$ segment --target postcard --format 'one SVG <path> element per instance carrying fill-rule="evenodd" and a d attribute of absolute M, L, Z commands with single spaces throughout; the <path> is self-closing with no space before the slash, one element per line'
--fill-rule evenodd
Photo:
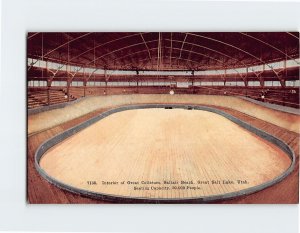
<path fill-rule="evenodd" d="M 217 204 L 297 204 L 299 200 L 299 127 L 300 123 L 299 108 L 299 66 L 299 32 L 28 32 L 27 39 L 27 198 L 29 204 L 143 203 L 156 204 L 174 203 L 197 204 L 208 203 Z"/>

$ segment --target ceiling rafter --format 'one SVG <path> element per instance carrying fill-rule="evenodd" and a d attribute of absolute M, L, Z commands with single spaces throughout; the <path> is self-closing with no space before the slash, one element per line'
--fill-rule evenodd
<path fill-rule="evenodd" d="M 246 66 L 248 65 L 242 62 L 242 61 L 231 56 L 226 54 L 214 49 L 209 48 L 209 47 L 194 43 L 188 42 L 184 42 L 187 44 L 191 45 L 195 47 L 203 48 L 208 50 L 219 54 L 228 58 L 232 59 L 237 62 L 241 63 L 242 65 Z M 175 40 L 172 41 L 176 42 L 180 42 L 181 41 Z M 168 40 L 167 38 L 166 40 Z"/>
<path fill-rule="evenodd" d="M 220 60 L 219 60 L 213 57 L 211 57 L 205 54 L 192 51 L 190 52 L 204 57 L 205 57 L 209 58 L 223 64 L 225 62 Z M 179 51 L 181 50 L 187 52 L 191 51 L 189 50 L 179 48 L 173 47 L 174 50 L 179 50 Z M 166 49 L 170 49 L 170 47 L 166 47 Z M 154 48 L 152 48 L 156 50 L 158 49 Z M 147 50 L 142 51 L 144 52 Z M 179 59 L 178 56 L 177 58 Z M 186 60 L 188 59 L 183 59 Z M 142 52 L 141 50 L 140 52 Z"/>
<path fill-rule="evenodd" d="M 73 42 L 86 36 L 91 34 L 93 33 L 86 33 L 82 35 L 75 38 L 71 40 L 69 40 L 65 43 L 64 43 L 53 49 L 49 51 L 45 54 L 44 53 L 43 57 L 49 56 L 48 55 L 60 48 L 64 46 L 68 45 Z"/>
<path fill-rule="evenodd" d="M 188 59 L 190 59 L 192 53 L 190 52 L 188 54 Z M 193 50 L 194 46 L 193 44 L 190 50 L 191 51 Z M 188 60 L 186 63 L 186 67 L 188 64 Z"/>
<path fill-rule="evenodd" d="M 260 58 L 254 55 L 247 51 L 229 43 L 222 41 L 206 36 L 196 34 L 192 33 L 187 33 L 190 35 L 196 36 L 202 38 L 203 38 L 220 43 L 225 45 L 236 49 L 254 58 L 259 61 L 265 66 L 265 65 L 269 67 L 277 77 L 279 80 L 280 82 L 281 80 L 278 74 L 274 69 L 274 68 L 265 62 Z"/>
<path fill-rule="evenodd" d="M 296 63 L 299 64 L 300 64 L 300 63 L 296 61 L 296 59 L 294 59 L 294 58 L 290 56 L 286 53 L 274 46 L 262 40 L 250 35 L 246 33 L 240 32 L 240 34 L 241 34 L 248 37 L 260 42 L 261 43 L 268 46 L 269 47 L 273 48 L 273 49 L 289 58 L 292 60 L 295 60 Z"/>
<path fill-rule="evenodd" d="M 39 32 L 37 32 L 35 33 L 30 36 L 28 36 L 28 39 L 31 39 L 37 35 L 41 33 Z"/>
<path fill-rule="evenodd" d="M 124 55 L 126 56 L 116 58 L 113 60 L 111 61 L 113 62 L 124 59 L 124 58 L 132 56 L 140 53 L 144 53 L 148 51 L 146 50 L 139 50 L 139 51 L 132 53 Z M 199 64 L 201 63 L 198 62 L 190 59 L 186 59 L 180 58 L 181 61 L 182 60 L 193 62 L 195 62 Z M 156 48 L 152 48 L 148 50 L 152 51 L 156 51 L 158 49 Z M 145 59 L 139 59 L 139 61 L 143 61 L 149 59 L 147 58 Z M 173 58 L 177 58 L 179 59 L 178 57 L 170 57 Z M 153 57 L 156 58 L 158 57 Z"/>
<path fill-rule="evenodd" d="M 102 47 L 108 45 L 117 41 L 129 38 L 136 36 L 139 36 L 141 34 L 147 34 L 145 33 L 136 33 L 134 34 L 133 34 L 122 37 L 109 41 L 99 44 L 98 44 L 91 48 L 72 58 L 71 60 L 73 60 L 91 51 L 95 49 L 99 49 L 97 48 Z"/>
<path fill-rule="evenodd" d="M 137 46 L 143 44 L 144 44 L 144 42 L 140 42 L 138 43 L 132 44 L 119 48 L 104 54 L 98 57 L 97 57 L 91 61 L 85 64 L 87 65 L 98 60 L 116 52 L 122 51 L 122 50 Z M 155 39 L 155 40 L 148 41 L 148 43 L 156 42 L 159 41 Z"/>
<path fill-rule="evenodd" d="M 142 33 L 140 33 L 142 39 L 148 51 L 149 58 L 150 62 L 152 59 L 151 54 L 149 50 L 149 48 L 144 38 Z"/>
<path fill-rule="evenodd" d="M 293 37 L 298 40 L 299 40 L 299 37 L 298 37 L 293 34 L 289 32 L 286 32 L 287 34 Z"/>
<path fill-rule="evenodd" d="M 180 58 L 172 56 L 171 59 L 177 60 L 175 59 L 177 59 L 190 62 L 198 64 L 202 64 L 203 63 L 194 60 L 182 58 Z M 138 60 L 141 61 L 143 61 L 141 62 L 148 60 L 147 58 L 143 58 L 143 59 Z M 154 59 L 157 59 L 157 57 L 154 57 Z"/>
<path fill-rule="evenodd" d="M 167 59 L 167 63 L 162 66 L 167 67 L 170 65 L 170 69 L 174 69 L 189 70 L 195 67 L 196 62 L 188 62 L 192 60 L 200 61 L 208 69 L 235 69 L 259 65 L 269 67 L 270 72 L 274 72 L 279 80 L 285 79 L 271 63 L 287 59 L 291 59 L 295 60 L 299 57 L 298 45 L 292 38 L 299 39 L 296 33 L 285 32 L 271 33 L 266 33 L 263 38 L 258 35 L 245 32 L 226 33 L 192 32 L 176 32 L 174 33 L 163 33 L 164 40 L 160 41 L 162 51 L 158 51 L 160 59 Z M 97 41 L 93 45 L 91 36 L 83 38 L 72 44 L 68 44 L 77 38 L 85 35 L 87 33 L 67 33 L 62 41 L 56 40 L 56 34 L 47 36 L 47 32 L 45 38 L 47 43 L 43 45 L 44 51 L 41 55 L 35 53 L 42 48 L 39 42 L 42 32 L 28 33 L 28 53 L 30 58 L 34 58 L 39 60 L 63 63 L 68 62 L 69 65 L 92 68 L 92 64 L 100 69 L 104 67 L 107 69 L 118 69 L 128 63 L 134 64 L 129 70 L 144 69 L 150 70 L 155 69 L 153 66 L 154 58 L 158 55 L 152 51 L 157 42 L 157 32 L 118 33 L 101 33 L 93 32 Z M 199 53 L 204 54 L 222 61 L 224 65 L 210 58 L 205 59 L 201 58 Z M 277 45 L 273 40 L 279 40 L 283 42 L 288 42 L 285 47 Z M 183 58 L 188 58 L 185 62 L 181 62 L 176 65 L 176 60 L 172 57 Z M 261 55 L 258 55 L 257 45 L 263 49 Z M 150 62 L 144 63 L 140 63 L 146 56 Z M 67 44 L 69 48 L 69 56 L 67 56 Z M 169 52 L 166 55 L 161 53 L 165 51 Z M 58 51 L 60 55 L 60 59 L 58 59 Z M 149 37 L 144 35 L 149 33 Z M 31 39 L 39 36 L 32 41 Z M 97 52 L 95 55 L 93 50 Z M 296 60 L 296 64 L 300 61 Z M 199 52 L 198 55 L 194 52 Z"/>
<path fill-rule="evenodd" d="M 180 52 L 179 57 L 180 58 L 181 58 L 182 52 L 182 50 L 184 46 L 186 39 L 188 35 L 189 34 L 185 34 L 184 40 L 183 40 Z"/>
<path fill-rule="evenodd" d="M 139 42 L 141 43 L 137 43 L 122 47 L 109 52 L 110 53 L 107 53 L 98 57 L 97 57 L 91 61 L 85 64 L 87 65 L 98 60 L 99 59 L 103 58 L 108 55 L 112 54 L 116 52 L 118 52 L 122 50 L 137 46 L 145 43 L 143 42 Z M 213 60 L 218 60 L 210 56 L 205 55 L 205 54 L 194 52 L 191 53 L 198 54 L 202 54 L 204 56 L 209 58 Z M 183 47 L 182 45 L 180 49 L 179 50 L 181 54 L 183 52 L 181 51 L 185 51 L 189 52 L 191 50 L 187 50 L 183 49 Z M 159 40 L 150 40 L 152 41 L 148 41 L 148 43 L 157 42 L 159 42 Z M 170 47 L 165 47 L 168 49 L 170 49 Z M 228 55 L 223 54 L 223 55 L 228 56 Z M 188 41 L 187 43 L 189 43 Z M 186 37 L 185 38 L 186 40 Z"/>

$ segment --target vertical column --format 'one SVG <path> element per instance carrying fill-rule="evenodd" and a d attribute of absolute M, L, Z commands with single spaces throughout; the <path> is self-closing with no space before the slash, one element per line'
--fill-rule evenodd
<path fill-rule="evenodd" d="M 245 87 L 248 87 L 248 67 L 246 67 L 246 74 L 244 84 L 245 82 Z"/>
<path fill-rule="evenodd" d="M 67 84 L 66 86 L 67 90 L 66 94 L 67 96 L 67 102 L 69 102 L 69 85 L 70 87 L 69 73 L 68 68 L 69 64 L 67 62 L 66 67 L 67 78 L 66 76 Z"/>
<path fill-rule="evenodd" d="M 281 84 L 284 89 L 286 87 L 285 82 L 287 79 L 287 56 L 286 59 L 284 61 L 284 76 L 282 80 L 282 84 Z"/>
<path fill-rule="evenodd" d="M 70 98 L 69 91 L 71 81 L 70 81 L 68 77 L 67 86 L 67 102 L 71 101 L 70 100 L 70 99 L 69 96 Z"/>
<path fill-rule="evenodd" d="M 104 74 L 105 82 L 105 86 L 104 95 L 108 94 L 107 93 L 107 78 L 106 69 L 104 69 Z"/>
<path fill-rule="evenodd" d="M 226 87 L 226 77 L 227 71 L 225 67 L 224 72 L 224 90 Z"/>
<path fill-rule="evenodd" d="M 288 60 L 287 53 L 287 48 L 285 48 L 285 57 L 283 69 L 284 69 L 282 73 L 283 73 L 280 79 L 281 88 L 284 89 L 286 88 L 287 72 L 287 58 Z M 282 105 L 286 106 L 286 101 L 289 101 L 288 95 L 287 97 L 285 94 L 282 94 L 281 97 Z"/>
<path fill-rule="evenodd" d="M 248 67 L 246 67 L 246 74 L 244 82 L 245 86 L 245 93 L 246 91 L 245 95 L 248 96 Z"/>
<path fill-rule="evenodd" d="M 85 69 L 83 66 L 83 97 L 85 97 L 86 87 L 87 81 L 85 77 Z"/>
<path fill-rule="evenodd" d="M 50 94 L 51 80 L 47 79 L 47 105 L 50 105 Z"/>
<path fill-rule="evenodd" d="M 262 77 L 262 73 L 264 73 L 265 69 L 265 64 L 263 64 L 263 71 L 258 74 L 258 78 L 259 78 L 261 88 L 264 89 L 264 78 Z"/>
<path fill-rule="evenodd" d="M 139 93 L 138 87 L 139 83 L 139 72 L 140 71 L 136 70 L 136 85 L 137 83 L 136 89 L 136 93 Z"/>

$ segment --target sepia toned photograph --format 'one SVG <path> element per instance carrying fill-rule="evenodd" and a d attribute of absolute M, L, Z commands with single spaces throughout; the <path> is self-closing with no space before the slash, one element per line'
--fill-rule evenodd
<path fill-rule="evenodd" d="M 300 125 L 299 82 L 299 32 L 29 32 L 26 36 L 27 48 L 26 66 L 27 80 L 27 203 L 32 204 L 109 204 L 113 203 L 142 204 L 299 204 L 299 131 Z"/>

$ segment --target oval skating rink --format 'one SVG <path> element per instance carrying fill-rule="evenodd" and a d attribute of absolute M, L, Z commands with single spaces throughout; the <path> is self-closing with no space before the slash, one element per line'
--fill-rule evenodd
<path fill-rule="evenodd" d="M 90 192 L 119 197 L 154 199 L 181 199 L 216 196 L 236 192 L 269 182 L 280 175 L 289 168 L 291 161 L 287 154 L 271 143 L 248 131 L 222 116 L 208 111 L 176 109 L 151 108 L 129 110 L 115 113 L 106 117 L 68 138 L 51 148 L 44 154 L 39 163 L 47 175 L 64 184 Z"/>

